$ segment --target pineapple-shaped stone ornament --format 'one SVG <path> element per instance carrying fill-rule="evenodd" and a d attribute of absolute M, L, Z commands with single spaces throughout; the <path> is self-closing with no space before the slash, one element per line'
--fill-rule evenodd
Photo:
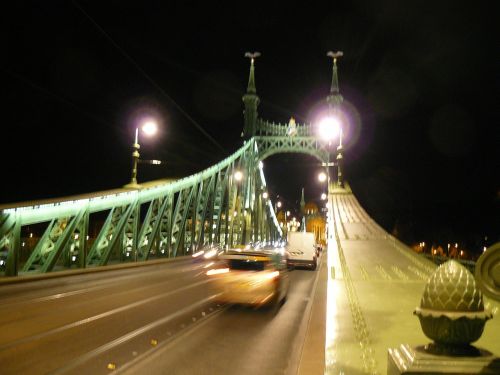
<path fill-rule="evenodd" d="M 422 329 L 425 335 L 435 342 L 426 346 L 427 351 L 435 354 L 458 355 L 471 355 L 477 350 L 469 344 L 480 338 L 487 320 L 491 318 L 492 314 L 484 309 L 482 293 L 476 285 L 474 277 L 466 268 L 456 261 L 450 260 L 438 267 L 427 283 L 422 297 L 420 306 L 414 312 L 419 318 Z"/>

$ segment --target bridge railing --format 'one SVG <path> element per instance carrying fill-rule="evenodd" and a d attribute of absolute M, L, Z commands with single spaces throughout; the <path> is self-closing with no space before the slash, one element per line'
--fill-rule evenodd
<path fill-rule="evenodd" d="M 285 124 L 270 122 L 262 120 L 259 120 L 257 124 L 257 135 L 264 136 L 289 136 L 310 137 L 314 136 L 310 125 L 305 124 L 301 125 L 299 124 L 292 126 L 289 124 Z"/>
<path fill-rule="evenodd" d="M 468 269 L 473 275 L 475 272 L 476 261 L 468 260 L 457 258 L 452 258 L 444 256 L 437 256 L 429 254 L 419 254 L 422 256 L 431 261 L 438 266 L 452 259 L 458 262 Z"/>

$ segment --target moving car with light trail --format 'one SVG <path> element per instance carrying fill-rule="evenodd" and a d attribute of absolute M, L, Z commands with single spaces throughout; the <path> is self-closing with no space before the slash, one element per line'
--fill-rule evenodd
<path fill-rule="evenodd" d="M 206 271 L 207 276 L 213 279 L 213 286 L 216 292 L 220 293 L 219 302 L 252 305 L 258 307 L 264 305 L 278 307 L 286 300 L 289 287 L 289 279 L 286 256 L 283 247 L 273 249 L 232 249 L 218 257 L 219 262 L 216 267 Z"/>

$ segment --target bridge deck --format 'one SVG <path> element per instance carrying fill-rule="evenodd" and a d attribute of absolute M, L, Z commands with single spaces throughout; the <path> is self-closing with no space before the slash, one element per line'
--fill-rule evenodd
<path fill-rule="evenodd" d="M 387 233 L 368 216 L 351 193 L 337 190 L 329 197 L 329 232 L 328 267 L 329 267 L 325 364 L 325 374 L 344 374 L 385 374 L 387 370 L 387 349 L 397 347 L 401 344 L 422 345 L 431 341 L 423 334 L 417 317 L 412 315 L 415 307 L 419 305 L 426 281 L 436 267 L 433 263 L 419 256 Z M 487 322 L 483 336 L 473 345 L 489 350 L 498 356 L 500 353 L 500 319 L 497 317 Z M 498 311 L 499 304 L 485 300 L 493 311 Z"/>

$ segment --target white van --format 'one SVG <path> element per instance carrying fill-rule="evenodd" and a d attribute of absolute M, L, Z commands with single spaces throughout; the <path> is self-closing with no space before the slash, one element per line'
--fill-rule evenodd
<path fill-rule="evenodd" d="M 308 267 L 313 270 L 315 270 L 317 265 L 317 254 L 314 233 L 310 232 L 288 232 L 288 242 L 286 246 L 286 249 L 288 253 L 288 266 L 303 266 Z"/>

